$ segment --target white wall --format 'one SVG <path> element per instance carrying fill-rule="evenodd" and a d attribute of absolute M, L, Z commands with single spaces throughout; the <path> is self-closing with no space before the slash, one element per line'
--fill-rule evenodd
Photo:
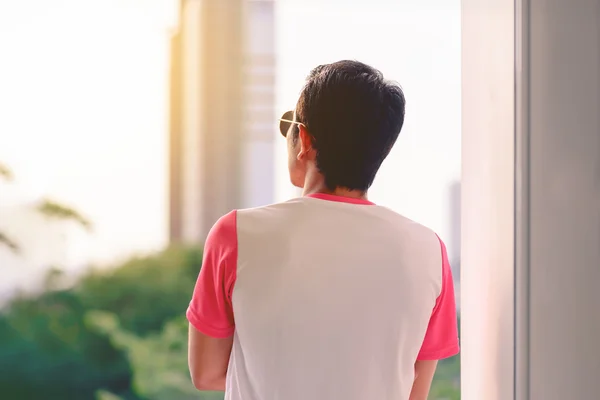
<path fill-rule="evenodd" d="M 515 139 L 514 88 L 514 2 L 510 0 L 463 0 L 462 19 L 462 203 L 461 321 L 462 325 L 461 350 L 461 398 L 467 400 L 508 400 L 513 398 L 514 344 L 514 291 L 514 143 Z"/>
<path fill-rule="evenodd" d="M 600 374 L 600 299 L 597 288 L 600 281 L 600 90 L 600 2 L 596 0 L 523 0 L 515 2 L 511 0 L 463 0 L 463 162 L 462 363 L 462 398 L 466 400 L 546 400 L 598 398 L 598 378 Z"/>
<path fill-rule="evenodd" d="M 529 242 L 529 311 L 529 333 L 527 342 L 521 348 L 529 354 L 529 398 L 534 400 L 589 399 L 600 397 L 600 299 L 598 292 L 600 277 L 600 0 L 530 0 L 530 40 L 529 169 Z"/>

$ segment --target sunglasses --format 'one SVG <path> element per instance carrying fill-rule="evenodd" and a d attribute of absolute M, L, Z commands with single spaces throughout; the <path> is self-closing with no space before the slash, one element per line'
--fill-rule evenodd
<path fill-rule="evenodd" d="M 292 120 L 294 119 L 294 111 L 289 111 L 285 112 L 279 120 L 280 122 L 279 126 L 280 132 L 284 137 L 287 137 L 287 134 L 291 126 L 294 125 L 303 126 L 305 129 L 306 127 L 303 123 L 296 121 Z"/>

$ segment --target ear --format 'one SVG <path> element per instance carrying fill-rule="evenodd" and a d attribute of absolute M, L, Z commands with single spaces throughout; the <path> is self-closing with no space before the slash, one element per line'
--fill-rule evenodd
<path fill-rule="evenodd" d="M 298 160 L 306 159 L 313 151 L 313 139 L 304 126 L 299 125 L 299 132 L 300 150 L 297 156 Z"/>

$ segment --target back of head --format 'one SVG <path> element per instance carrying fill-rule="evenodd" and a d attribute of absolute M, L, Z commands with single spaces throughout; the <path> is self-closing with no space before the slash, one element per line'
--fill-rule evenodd
<path fill-rule="evenodd" d="M 352 190 L 367 191 L 373 182 L 377 172 L 396 141 L 404 122 L 405 106 L 404 94 L 398 85 L 384 79 L 380 71 L 360 62 L 344 60 L 330 64 L 319 66 L 312 71 L 300 96 L 296 111 L 297 119 L 304 124 L 314 140 L 313 146 L 317 152 L 316 159 L 318 169 L 323 175 L 328 189 L 345 188 Z"/>

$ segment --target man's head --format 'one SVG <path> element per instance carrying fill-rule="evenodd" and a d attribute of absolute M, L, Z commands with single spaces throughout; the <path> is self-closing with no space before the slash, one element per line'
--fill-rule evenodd
<path fill-rule="evenodd" d="M 325 187 L 331 191 L 338 189 L 354 190 L 366 192 L 373 182 L 376 174 L 395 142 L 403 126 L 405 109 L 405 99 L 401 88 L 396 84 L 385 80 L 378 70 L 357 61 L 340 61 L 335 63 L 319 66 L 312 70 L 301 93 L 293 118 L 297 123 L 291 124 L 285 132 L 288 140 L 290 178 L 295 186 L 304 187 L 308 174 L 321 174 Z"/>

